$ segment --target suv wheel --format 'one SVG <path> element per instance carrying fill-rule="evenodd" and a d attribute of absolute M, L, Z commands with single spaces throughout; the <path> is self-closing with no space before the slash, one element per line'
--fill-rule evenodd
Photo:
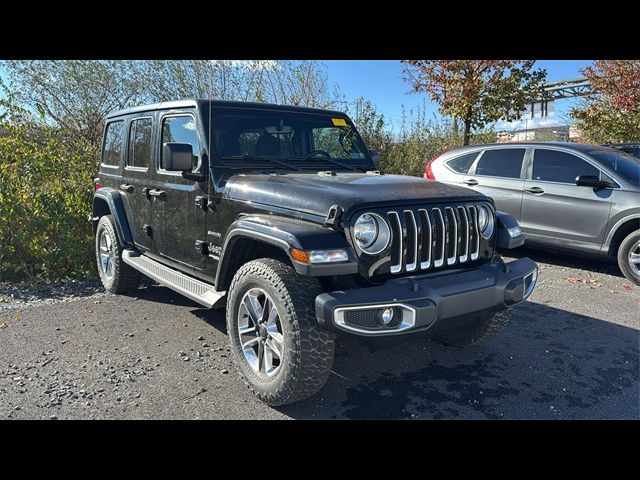
<path fill-rule="evenodd" d="M 139 286 L 142 276 L 139 272 L 123 262 L 121 256 L 123 248 L 118 239 L 111 214 L 100 218 L 96 232 L 95 243 L 97 267 L 100 278 L 105 289 L 110 292 L 118 294 L 128 292 L 134 290 Z"/>
<path fill-rule="evenodd" d="M 328 379 L 334 356 L 334 335 L 317 327 L 315 312 L 315 297 L 322 292 L 316 279 L 298 275 L 290 266 L 273 259 L 259 259 L 243 265 L 236 273 L 229 289 L 226 314 L 227 328 L 236 365 L 241 376 L 251 391 L 265 403 L 275 406 L 293 403 L 309 397 L 321 389 Z"/>
<path fill-rule="evenodd" d="M 444 332 L 436 337 L 438 340 L 447 345 L 463 347 L 473 345 L 486 340 L 494 336 L 503 329 L 505 325 L 509 322 L 511 315 L 511 310 L 503 310 L 492 315 L 488 315 L 484 317 L 479 321 L 471 325 L 457 328 Z"/>
<path fill-rule="evenodd" d="M 619 267 L 625 277 L 637 285 L 640 285 L 640 230 L 630 233 L 622 242 L 618 250 L 617 258 Z"/>

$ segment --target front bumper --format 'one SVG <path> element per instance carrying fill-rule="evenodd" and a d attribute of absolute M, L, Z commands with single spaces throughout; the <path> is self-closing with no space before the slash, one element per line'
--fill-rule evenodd
<path fill-rule="evenodd" d="M 534 289 L 537 279 L 537 264 L 528 258 L 523 258 L 507 263 L 495 261 L 472 270 L 442 272 L 438 274 L 412 276 L 389 280 L 383 285 L 366 288 L 324 293 L 315 298 L 317 321 L 322 327 L 336 332 L 371 337 L 404 335 L 429 329 L 437 325 L 438 329 L 451 323 L 473 319 L 479 312 L 495 312 L 509 308 L 527 299 Z M 380 320 L 382 311 L 393 310 L 392 319 L 386 326 Z"/>

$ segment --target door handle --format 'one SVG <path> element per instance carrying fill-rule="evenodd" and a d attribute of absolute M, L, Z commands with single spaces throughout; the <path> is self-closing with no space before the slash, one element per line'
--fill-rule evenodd
<path fill-rule="evenodd" d="M 120 187 L 120 189 L 126 192 L 133 192 L 134 188 L 134 186 L 130 184 L 121 184 Z"/>
<path fill-rule="evenodd" d="M 167 195 L 165 191 L 153 189 L 148 192 L 150 196 L 152 196 L 157 197 L 161 199 L 165 199 Z"/>
<path fill-rule="evenodd" d="M 529 187 L 524 190 L 526 191 L 533 194 L 543 194 L 544 192 L 544 190 L 540 187 L 535 186 L 533 187 Z"/>
<path fill-rule="evenodd" d="M 474 179 L 466 179 L 468 180 L 463 180 L 463 184 L 464 183 L 470 186 L 474 186 L 478 185 L 478 181 Z"/>

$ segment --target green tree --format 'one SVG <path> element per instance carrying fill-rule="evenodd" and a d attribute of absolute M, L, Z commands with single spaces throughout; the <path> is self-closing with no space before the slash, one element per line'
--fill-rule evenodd
<path fill-rule="evenodd" d="M 55 126 L 65 134 L 59 139 L 70 147 L 84 148 L 88 144 L 91 148 L 95 160 L 97 156 L 102 138 L 104 116 L 111 111 L 142 103 L 145 98 L 145 80 L 142 75 L 140 63 L 133 61 L 111 60 L 14 60 L 3 62 L 9 78 L 13 101 L 37 115 L 34 121 L 39 120 L 42 125 Z"/>
<path fill-rule="evenodd" d="M 581 106 L 572 110 L 570 115 L 576 120 L 576 126 L 580 129 L 587 140 L 597 143 L 636 141 L 640 140 L 640 60 L 598 60 L 580 72 L 590 80 L 592 89 L 598 93 L 591 97 Z"/>
<path fill-rule="evenodd" d="M 438 104 L 442 114 L 461 120 L 463 124 L 463 145 L 469 145 L 472 130 L 484 128 L 487 124 L 500 120 L 516 120 L 527 105 L 539 97 L 547 72 L 543 69 L 533 70 L 534 60 L 405 60 L 404 79 L 410 83 L 413 92 L 426 92 L 432 100 Z"/>
<path fill-rule="evenodd" d="M 143 69 L 149 96 L 155 102 L 169 99 L 206 98 L 229 100 L 266 102 L 316 107 L 330 107 L 335 99 L 329 94 L 326 69 L 319 63 L 314 61 L 212 60 L 157 60 L 144 62 Z"/>

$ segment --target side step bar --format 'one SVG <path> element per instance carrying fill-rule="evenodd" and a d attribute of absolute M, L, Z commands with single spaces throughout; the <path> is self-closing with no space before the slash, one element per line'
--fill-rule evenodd
<path fill-rule="evenodd" d="M 219 292 L 212 286 L 166 266 L 129 248 L 122 251 L 122 258 L 124 262 L 147 276 L 198 303 L 208 308 L 212 308 L 218 300 L 225 296 L 225 292 Z"/>

